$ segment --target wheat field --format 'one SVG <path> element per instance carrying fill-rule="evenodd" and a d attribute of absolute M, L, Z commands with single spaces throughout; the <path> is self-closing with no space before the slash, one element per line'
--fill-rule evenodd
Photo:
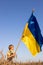
<path fill-rule="evenodd" d="M 8 62 L 7 60 L 2 61 L 4 60 L 0 60 L 0 65 L 43 65 L 43 62 L 30 62 L 26 63 L 14 62 L 16 63 L 12 62 Z"/>
<path fill-rule="evenodd" d="M 19 62 L 11 62 L 13 61 L 7 62 L 9 61 L 5 60 L 5 57 L 3 53 L 2 54 L 2 50 L 0 53 L 2 56 L 0 59 L 0 65 L 43 65 L 43 62 L 38 61 L 40 62 L 27 62 L 23 63 Z M 19 59 L 18 58 L 18 60 L 19 60 Z"/>

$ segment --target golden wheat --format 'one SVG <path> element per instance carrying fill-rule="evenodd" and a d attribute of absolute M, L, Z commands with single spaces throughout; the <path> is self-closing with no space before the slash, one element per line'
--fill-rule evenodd
<path fill-rule="evenodd" d="M 38 61 L 40 62 L 31 62 L 23 63 L 19 63 L 15 62 L 15 63 L 11 61 L 9 63 L 6 59 L 5 61 L 5 57 L 3 53 L 2 54 L 2 50 L 0 53 L 2 56 L 0 59 L 0 65 L 43 65 L 43 62 Z"/>

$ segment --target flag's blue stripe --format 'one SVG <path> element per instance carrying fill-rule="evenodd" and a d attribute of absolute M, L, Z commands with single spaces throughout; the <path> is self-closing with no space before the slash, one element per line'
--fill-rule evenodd
<path fill-rule="evenodd" d="M 28 24 L 28 27 L 36 40 L 40 46 L 41 49 L 43 42 L 43 37 L 42 37 L 40 28 L 37 21 L 35 15 L 34 17 L 33 12 L 28 22 L 29 26 Z"/>

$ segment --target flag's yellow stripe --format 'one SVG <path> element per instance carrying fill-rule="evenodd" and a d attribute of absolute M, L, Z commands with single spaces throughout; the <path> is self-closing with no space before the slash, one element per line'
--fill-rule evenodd
<path fill-rule="evenodd" d="M 28 23 L 27 23 L 23 32 L 22 39 L 22 40 L 27 47 L 29 49 L 33 56 L 34 56 L 38 53 L 40 52 L 40 45 L 39 47 L 38 43 L 32 34 L 28 27 Z"/>

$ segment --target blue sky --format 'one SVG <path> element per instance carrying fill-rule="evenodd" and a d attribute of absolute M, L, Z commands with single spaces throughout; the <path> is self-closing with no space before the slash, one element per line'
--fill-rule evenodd
<path fill-rule="evenodd" d="M 43 17 L 42 19 L 43 15 L 43 0 L 0 0 L 0 50 L 3 49 L 3 52 L 5 55 L 8 49 L 8 45 L 11 44 L 13 44 L 15 49 L 16 49 L 16 47 L 22 34 L 24 27 L 26 23 L 31 15 L 32 10 L 34 7 L 35 11 L 34 14 L 36 17 L 40 27 L 42 35 L 43 35 Z M 20 42 L 20 45 L 17 51 L 17 53 L 19 61 L 38 61 L 40 59 L 42 62 L 43 58 L 43 51 L 41 52 L 35 57 L 33 57 L 26 47 L 23 42 Z M 43 50 L 43 46 L 42 49 Z"/>

